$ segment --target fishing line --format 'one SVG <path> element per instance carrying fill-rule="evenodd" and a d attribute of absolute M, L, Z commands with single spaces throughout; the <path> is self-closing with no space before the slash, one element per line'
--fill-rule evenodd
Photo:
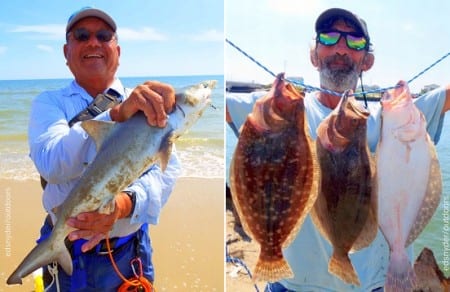
<path fill-rule="evenodd" d="M 276 76 L 269 68 L 265 66 L 235 44 L 226 37 L 225 41 L 252 61 L 267 72 L 274 77 Z M 298 81 L 294 80 L 284 79 L 288 82 L 304 87 L 305 89 L 319 91 L 338 96 L 340 96 L 343 94 L 333 91 L 308 85 Z M 409 84 L 417 79 L 446 58 L 450 55 L 450 51 L 420 72 L 406 82 Z M 397 87 L 397 85 L 394 86 L 376 89 L 355 93 L 359 95 L 361 94 L 363 95 L 373 93 L 380 93 Z"/>
<path fill-rule="evenodd" d="M 139 273 L 137 274 L 133 265 L 132 264 L 132 268 L 135 276 L 131 279 L 127 279 L 120 271 L 114 259 L 112 250 L 110 245 L 109 232 L 106 236 L 106 240 L 107 252 L 115 272 L 124 283 L 118 288 L 118 292 L 135 291 L 155 292 L 157 290 L 153 286 L 151 282 L 144 277 L 143 278 L 142 263 L 139 259 L 140 266 Z M 130 263 L 133 264 L 133 261 Z"/>
<path fill-rule="evenodd" d="M 226 262 L 227 262 L 239 265 L 243 267 L 246 271 L 250 278 L 250 279 L 254 279 L 250 270 L 247 266 L 244 261 L 239 258 L 236 258 L 229 255 L 228 250 L 228 242 L 226 245 Z M 257 292 L 259 292 L 259 289 L 255 282 L 254 285 L 254 287 L 256 291 Z"/>

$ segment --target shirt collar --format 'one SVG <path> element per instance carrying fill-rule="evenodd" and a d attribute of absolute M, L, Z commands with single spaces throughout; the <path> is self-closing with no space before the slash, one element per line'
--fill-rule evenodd
<path fill-rule="evenodd" d="M 76 80 L 73 80 L 65 90 L 64 94 L 68 96 L 71 96 L 76 95 L 80 96 L 84 99 L 89 102 L 91 102 L 94 97 L 90 96 L 89 93 L 76 82 Z M 125 96 L 125 90 L 123 86 L 121 81 L 117 78 L 115 78 L 115 79 L 111 85 L 111 86 L 107 88 L 104 92 L 105 92 L 110 88 L 111 88 L 118 92 L 122 97 Z"/>

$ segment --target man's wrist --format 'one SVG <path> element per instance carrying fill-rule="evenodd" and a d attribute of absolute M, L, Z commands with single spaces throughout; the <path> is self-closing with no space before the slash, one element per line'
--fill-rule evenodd
<path fill-rule="evenodd" d="M 124 216 L 128 218 L 131 217 L 134 211 L 136 203 L 136 195 L 135 191 L 130 190 L 124 191 L 123 192 L 129 197 L 131 204 L 131 206 L 129 214 L 126 216 Z"/>

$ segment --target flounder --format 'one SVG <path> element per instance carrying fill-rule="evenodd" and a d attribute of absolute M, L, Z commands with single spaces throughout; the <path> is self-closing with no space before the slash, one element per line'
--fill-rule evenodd
<path fill-rule="evenodd" d="M 415 275 L 405 250 L 418 236 L 428 223 L 435 211 L 439 203 L 442 190 L 442 183 L 440 169 L 435 148 L 426 130 L 426 121 L 423 115 L 414 104 L 408 86 L 404 81 L 400 81 L 396 88 L 384 94 L 381 101 L 382 105 L 382 122 L 381 135 L 377 151 L 377 160 L 378 215 L 380 228 L 390 247 L 390 262 L 386 277 L 385 291 L 412 291 L 415 284 Z"/>
<path fill-rule="evenodd" d="M 419 256 L 418 256 L 414 265 L 414 271 L 417 277 L 416 282 L 416 286 L 414 292 L 432 291 L 433 292 L 443 292 L 450 291 L 450 278 L 445 277 L 444 273 L 440 268 L 434 256 L 433 251 L 426 247 L 424 247 L 421 252 Z"/>
<path fill-rule="evenodd" d="M 360 285 L 358 276 L 352 265 L 348 254 L 350 250 L 357 250 L 369 245 L 376 236 L 378 228 L 376 217 L 376 194 L 373 189 L 374 167 L 367 142 L 367 119 L 370 113 L 360 106 L 350 91 L 346 91 L 343 95 L 338 106 L 328 117 L 321 122 L 317 129 L 317 135 L 316 146 L 321 176 L 317 200 L 311 212 L 311 216 L 315 225 L 320 232 L 333 246 L 333 253 L 330 259 L 328 267 L 329 272 L 337 276 L 348 284 Z"/>
<path fill-rule="evenodd" d="M 282 278 L 288 278 L 294 276 L 282 253 L 282 248 L 288 245 L 300 228 L 307 214 L 312 207 L 317 195 L 318 170 L 316 165 L 314 152 L 305 115 L 305 110 L 303 101 L 304 95 L 297 92 L 291 84 L 286 84 L 284 80 L 284 74 L 278 74 L 270 92 L 265 96 L 256 101 L 252 112 L 247 118 L 242 128 L 232 161 L 230 171 L 230 181 L 233 200 L 245 230 L 261 247 L 259 257 L 254 270 L 254 280 L 276 281 Z"/>

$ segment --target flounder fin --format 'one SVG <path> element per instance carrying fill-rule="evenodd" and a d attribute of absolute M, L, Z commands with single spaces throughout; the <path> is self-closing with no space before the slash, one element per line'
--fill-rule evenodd
<path fill-rule="evenodd" d="M 239 182 L 237 180 L 239 176 L 240 172 L 236 170 L 236 165 L 235 167 L 236 159 L 236 153 L 232 158 L 230 166 L 230 186 L 232 198 L 232 200 L 238 216 L 241 222 L 244 232 L 247 234 L 254 240 L 256 237 L 253 233 L 242 210 L 238 197 Z M 236 148 L 236 152 L 237 150 L 239 148 Z"/>
<path fill-rule="evenodd" d="M 399 254 L 391 254 L 391 258 L 390 262 L 386 276 L 384 291 L 388 292 L 405 291 L 413 291 L 416 285 L 417 278 L 409 260 L 405 250 L 404 250 Z"/>
<path fill-rule="evenodd" d="M 350 253 L 360 250 L 368 246 L 372 243 L 376 236 L 378 232 L 378 197 L 376 177 L 376 170 L 374 158 L 368 150 L 369 156 L 371 175 L 371 189 L 372 187 L 370 208 L 367 220 L 360 234 L 351 248 Z"/>
<path fill-rule="evenodd" d="M 89 135 L 95 142 L 97 151 L 99 151 L 104 141 L 109 134 L 112 128 L 115 124 L 115 122 L 102 121 L 92 120 L 82 121 L 81 126 Z"/>
<path fill-rule="evenodd" d="M 272 261 L 264 261 L 259 258 L 254 269 L 254 273 L 253 278 L 254 282 L 262 280 L 262 281 L 275 282 L 281 279 L 288 278 L 293 278 L 294 276 L 292 271 L 289 265 L 284 258 L 282 258 Z"/>
<path fill-rule="evenodd" d="M 328 269 L 330 273 L 337 276 L 346 283 L 351 284 L 358 286 L 361 285 L 357 274 L 353 267 L 349 257 L 345 254 L 338 255 L 335 251 L 329 261 Z"/>
<path fill-rule="evenodd" d="M 442 180 L 439 162 L 437 156 L 435 148 L 433 142 L 428 138 L 429 149 L 431 156 L 429 176 L 426 193 L 417 217 L 411 229 L 406 243 L 407 248 L 420 234 L 429 222 L 434 214 L 440 202 L 442 191 Z"/>
<path fill-rule="evenodd" d="M 312 139 L 310 137 L 307 133 L 306 140 L 310 150 L 311 158 L 311 172 L 309 173 L 311 181 L 311 186 L 309 191 L 309 195 L 305 203 L 304 211 L 303 215 L 299 217 L 297 222 L 285 241 L 282 246 L 285 248 L 289 246 L 296 237 L 304 222 L 308 215 L 313 213 L 315 203 L 318 197 L 319 186 L 320 174 L 320 170 L 319 166 L 317 162 L 317 154 L 316 149 L 313 145 Z"/>

